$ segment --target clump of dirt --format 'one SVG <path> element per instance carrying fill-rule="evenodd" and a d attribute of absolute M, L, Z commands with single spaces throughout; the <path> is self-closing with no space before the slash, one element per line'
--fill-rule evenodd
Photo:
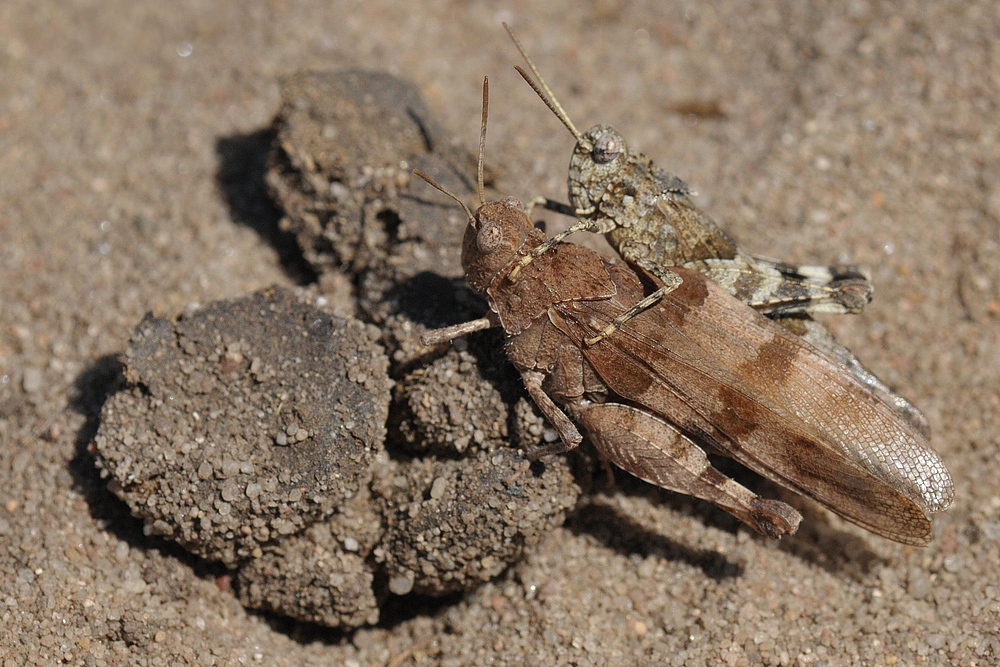
<path fill-rule="evenodd" d="M 428 459 L 415 461 L 401 470 L 402 474 L 383 480 L 375 489 L 383 498 L 387 533 L 381 550 L 374 554 L 383 561 L 389 576 L 389 590 L 396 594 L 415 592 L 431 595 L 441 595 L 458 590 L 466 590 L 497 576 L 510 564 L 516 562 L 546 534 L 563 523 L 567 511 L 575 505 L 579 491 L 564 457 L 553 458 L 534 472 L 521 452 L 507 448 L 500 448 L 492 452 L 482 451 L 472 457 L 455 461 Z"/>
<path fill-rule="evenodd" d="M 442 357 L 415 371 L 396 387 L 395 393 L 399 403 L 397 430 L 405 446 L 414 451 L 430 451 L 449 456 L 495 448 L 505 442 L 508 432 L 509 410 L 498 385 L 507 379 L 501 367 L 483 364 L 467 349 L 462 351 L 452 348 Z"/>
<path fill-rule="evenodd" d="M 144 521 L 147 532 L 174 539 L 195 554 L 232 566 L 264 554 L 261 548 L 331 515 L 370 481 L 372 465 L 383 445 L 390 389 L 385 355 L 363 323 L 335 318 L 301 303 L 288 291 L 271 289 L 236 300 L 212 304 L 174 321 L 148 317 L 137 329 L 125 357 L 127 389 L 114 395 L 104 406 L 96 443 L 98 465 L 110 480 L 109 487 Z"/>
<path fill-rule="evenodd" d="M 290 76 L 282 84 L 282 104 L 273 126 L 275 141 L 266 179 L 274 199 L 285 212 L 281 226 L 295 234 L 307 260 L 319 274 L 320 291 L 335 293 L 350 284 L 358 314 L 383 328 L 384 340 L 394 364 L 404 367 L 426 352 L 416 338 L 425 328 L 455 323 L 481 315 L 486 304 L 465 286 L 461 264 L 461 242 L 467 219 L 462 209 L 411 172 L 420 169 L 450 191 L 474 205 L 476 156 L 456 146 L 433 119 L 415 86 L 381 72 L 347 71 L 330 73 L 307 72 Z M 487 170 L 487 185 L 493 180 Z"/>
<path fill-rule="evenodd" d="M 277 545 L 267 547 L 263 556 L 247 563 L 236 575 L 236 589 L 240 602 L 246 606 L 332 627 L 349 628 L 378 623 L 380 600 L 373 589 L 375 570 L 369 562 L 371 553 L 383 535 L 381 515 L 377 512 L 368 489 L 364 489 L 339 508 L 339 512 L 329 521 L 316 523 L 302 533 L 290 536 Z"/>
<path fill-rule="evenodd" d="M 334 73 L 305 72 L 288 77 L 282 85 L 282 106 L 275 121 L 276 141 L 267 178 L 269 186 L 286 213 L 281 227 L 296 234 L 308 260 L 318 271 L 366 268 L 372 254 L 385 247 L 392 230 L 387 229 L 389 215 L 379 202 L 395 200 L 407 190 L 411 177 L 409 160 L 433 153 L 434 137 L 438 133 L 418 92 L 410 85 L 389 75 L 375 72 L 349 71 Z"/>

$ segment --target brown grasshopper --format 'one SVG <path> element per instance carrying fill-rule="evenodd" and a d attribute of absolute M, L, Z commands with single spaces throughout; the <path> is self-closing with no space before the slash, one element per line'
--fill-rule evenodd
<path fill-rule="evenodd" d="M 523 267 L 576 231 L 601 232 L 626 261 L 656 276 L 664 285 L 624 313 L 587 342 L 594 343 L 613 332 L 622 323 L 678 286 L 678 274 L 671 267 L 681 266 L 701 272 L 743 302 L 775 320 L 829 356 L 924 433 L 928 432 L 927 420 L 921 412 L 879 380 L 847 348 L 837 342 L 824 326 L 810 317 L 817 313 L 859 313 L 870 300 L 872 292 L 868 270 L 856 265 L 798 266 L 745 253 L 711 217 L 693 205 L 688 186 L 678 177 L 662 169 L 641 153 L 631 153 L 622 135 L 609 125 L 599 124 L 584 133 L 579 132 L 509 26 L 504 26 L 539 83 L 519 67 L 514 67 L 577 141 L 570 163 L 568 183 L 571 206 L 540 197 L 528 204 L 527 215 L 537 205 L 578 218 L 577 223 L 525 256 L 511 274 L 515 280 Z"/>
<path fill-rule="evenodd" d="M 772 538 L 795 532 L 802 516 L 786 503 L 761 498 L 710 466 L 705 450 L 729 456 L 781 485 L 812 498 L 848 520 L 885 537 L 908 544 L 925 545 L 932 535 L 928 514 L 949 507 L 954 491 L 949 472 L 918 430 L 884 403 L 862 382 L 815 349 L 737 299 L 696 270 L 675 267 L 680 283 L 656 302 L 619 324 L 615 334 L 587 343 L 647 296 L 643 278 L 659 288 L 655 275 L 638 276 L 629 266 L 573 244 L 562 242 L 536 253 L 547 241 L 514 198 L 484 203 L 480 184 L 480 206 L 474 214 L 453 194 L 469 215 L 461 259 L 469 286 L 486 296 L 492 312 L 487 317 L 428 333 L 423 340 L 429 346 L 499 324 L 508 334 L 506 350 L 535 403 L 558 432 L 561 440 L 528 454 L 533 459 L 574 448 L 582 442 L 581 426 L 601 456 L 635 475 L 662 487 L 707 500 Z M 480 173 L 485 142 L 488 89 L 484 80 Z"/>

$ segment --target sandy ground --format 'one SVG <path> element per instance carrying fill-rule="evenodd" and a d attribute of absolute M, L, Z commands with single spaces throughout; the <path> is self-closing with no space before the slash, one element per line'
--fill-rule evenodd
<path fill-rule="evenodd" d="M 828 3 L 661 3 L 431 3 L 418 11 L 406 3 L 296 2 L 203 3 L 45 2 L 0 4 L 0 654 L 7 664 L 339 664 L 990 665 L 1000 661 L 1000 155 L 996 118 L 1000 87 L 1000 19 L 992 2 Z M 511 21 L 579 126 L 611 122 L 639 149 L 692 184 L 705 207 L 751 251 L 800 262 L 853 261 L 872 266 L 877 296 L 863 316 L 828 320 L 831 327 L 864 361 L 925 411 L 958 487 L 955 505 L 935 521 L 935 541 L 926 549 L 903 548 L 854 528 L 805 502 L 800 534 L 775 545 L 713 511 L 633 484 L 596 496 L 519 565 L 475 592 L 394 614 L 397 620 L 346 635 L 245 612 L 217 569 L 142 535 L 141 527 L 104 488 L 83 452 L 97 430 L 103 396 L 132 330 L 147 311 L 169 317 L 190 306 L 302 279 L 294 254 L 274 231 L 274 211 L 232 211 L 217 179 L 226 145 L 254 140 L 278 110 L 279 77 L 301 69 L 356 67 L 385 70 L 415 82 L 444 126 L 474 149 L 478 135 L 481 78 L 489 73 L 493 87 L 489 153 L 501 190 L 523 197 L 539 193 L 562 199 L 571 140 L 511 69 L 519 57 L 499 25 Z M 247 196 L 264 201 L 258 172 L 247 166 Z"/>

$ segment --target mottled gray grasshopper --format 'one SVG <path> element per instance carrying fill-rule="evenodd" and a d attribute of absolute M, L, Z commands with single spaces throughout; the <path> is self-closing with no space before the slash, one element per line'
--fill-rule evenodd
<path fill-rule="evenodd" d="M 602 233 L 625 260 L 656 276 L 664 285 L 624 313 L 587 342 L 595 343 L 680 283 L 672 267 L 682 266 L 701 272 L 737 298 L 804 338 L 872 389 L 878 397 L 925 433 L 929 430 L 924 415 L 907 401 L 890 390 L 823 326 L 810 317 L 817 313 L 858 313 L 872 299 L 868 271 L 856 265 L 798 266 L 745 253 L 713 219 L 693 204 L 688 186 L 678 177 L 663 170 L 641 153 L 630 153 L 624 138 L 610 125 L 598 124 L 584 133 L 579 132 L 509 26 L 504 25 L 538 82 L 519 67 L 515 68 L 577 141 L 569 166 L 569 206 L 539 196 L 528 205 L 527 214 L 537 205 L 578 218 L 576 223 L 523 258 L 511 277 L 516 280 L 521 269 L 571 234 L 583 230 Z"/>
<path fill-rule="evenodd" d="M 954 495 L 949 472 L 918 430 L 875 396 L 867 386 L 816 349 L 746 305 L 697 271 L 676 266 L 679 284 L 654 303 L 619 324 L 615 334 L 587 343 L 647 295 L 641 278 L 627 265 L 571 243 L 559 243 L 538 254 L 537 249 L 549 243 L 513 197 L 483 204 L 481 173 L 486 131 L 487 87 L 484 81 L 483 125 L 480 146 L 480 206 L 474 214 L 459 200 L 470 220 L 463 241 L 462 263 L 469 285 L 489 299 L 489 316 L 426 334 L 423 342 L 434 345 L 479 330 L 501 325 L 508 335 L 506 350 L 533 400 L 559 433 L 560 441 L 529 454 L 531 459 L 571 449 L 582 443 L 581 426 L 602 457 L 660 487 L 706 499 L 766 535 L 777 538 L 795 531 L 802 516 L 786 503 L 760 497 L 711 467 L 705 450 L 732 457 L 763 476 L 819 502 L 846 519 L 890 539 L 913 545 L 926 545 L 932 532 L 928 513 L 947 509 Z M 658 284 L 654 273 L 644 277 Z"/>

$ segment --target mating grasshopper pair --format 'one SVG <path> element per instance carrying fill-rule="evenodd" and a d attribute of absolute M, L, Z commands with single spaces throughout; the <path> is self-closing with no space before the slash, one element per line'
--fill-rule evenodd
<path fill-rule="evenodd" d="M 868 301 L 868 279 L 859 271 L 839 271 L 840 280 L 817 281 L 814 274 L 744 255 L 714 223 L 690 204 L 683 182 L 628 154 L 619 134 L 602 125 L 581 136 L 562 112 L 560 116 L 578 139 L 570 174 L 572 207 L 542 203 L 582 218 L 570 231 L 604 230 L 630 266 L 537 231 L 516 198 L 484 203 L 481 184 L 489 88 L 484 81 L 478 210 L 469 214 L 461 258 L 469 285 L 486 295 L 492 312 L 484 318 L 426 334 L 425 343 L 438 344 L 470 332 L 499 325 L 508 333 L 507 352 L 534 401 L 559 433 L 560 441 L 528 455 L 537 458 L 573 448 L 582 442 L 581 426 L 602 457 L 637 476 L 665 488 L 708 500 L 771 538 L 794 533 L 802 516 L 786 503 L 761 498 L 710 466 L 705 450 L 732 457 L 763 476 L 822 503 L 846 519 L 895 541 L 922 546 L 931 536 L 929 513 L 945 509 L 952 501 L 954 485 L 941 459 L 927 446 L 925 422 L 919 412 L 884 386 L 807 314 L 821 310 L 852 312 Z M 635 182 L 653 192 L 662 230 L 628 208 L 637 200 L 614 189 L 625 181 L 613 172 L 594 170 L 623 156 L 626 168 L 647 167 Z M 780 326 L 750 306 L 776 316 L 797 315 L 806 327 Z"/>

